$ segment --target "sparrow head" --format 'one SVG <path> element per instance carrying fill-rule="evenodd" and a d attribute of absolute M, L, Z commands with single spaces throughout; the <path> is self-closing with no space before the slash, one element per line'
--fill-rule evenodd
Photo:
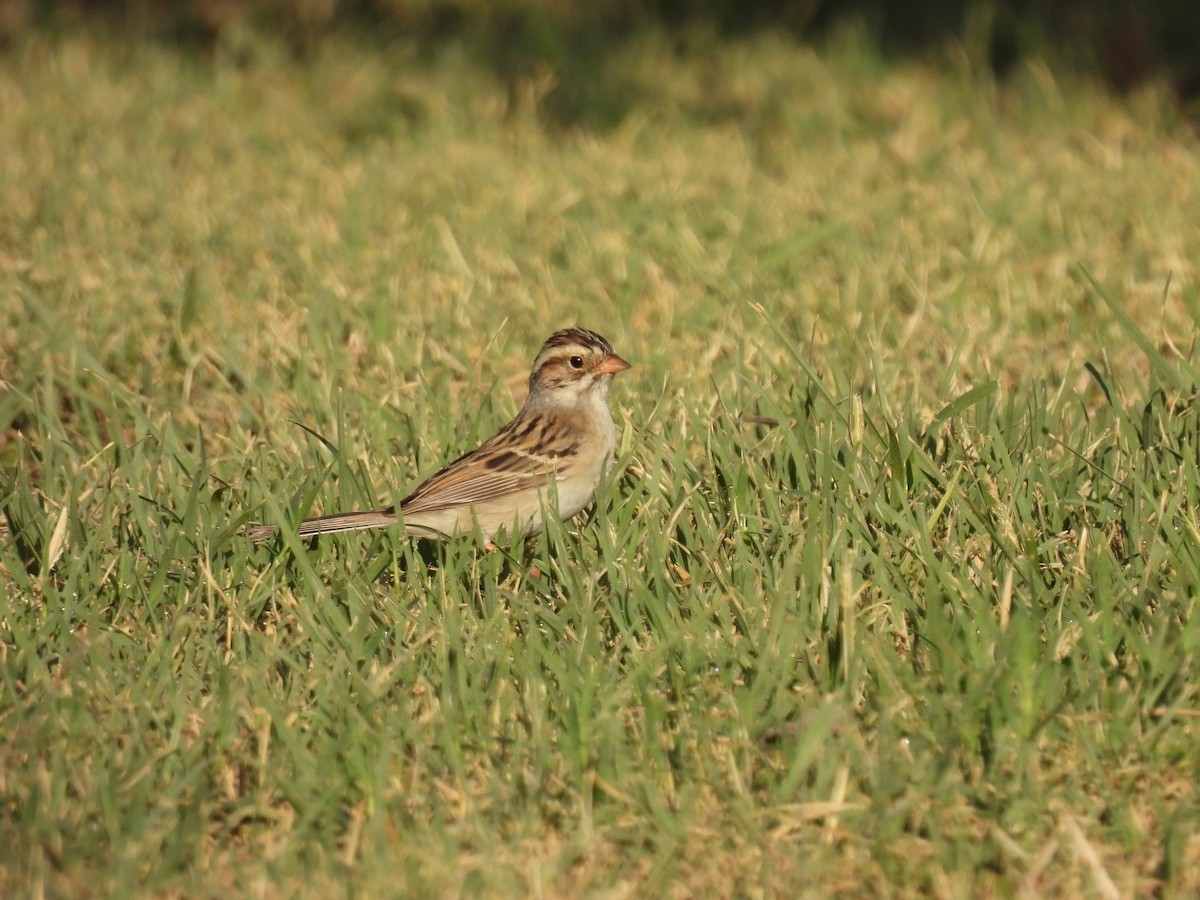
<path fill-rule="evenodd" d="M 602 336 L 591 330 L 575 327 L 557 331 L 546 340 L 534 362 L 530 378 L 530 397 L 537 399 L 551 397 L 560 402 L 577 402 L 596 391 L 602 400 L 605 396 L 613 375 L 630 368 L 630 364 L 615 353 L 610 343 Z"/>

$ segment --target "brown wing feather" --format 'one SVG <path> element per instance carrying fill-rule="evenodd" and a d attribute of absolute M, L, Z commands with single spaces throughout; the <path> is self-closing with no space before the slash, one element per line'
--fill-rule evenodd
<path fill-rule="evenodd" d="M 478 448 L 460 457 L 430 477 L 401 502 L 401 512 L 409 515 L 439 510 L 464 504 L 479 503 L 546 487 L 555 473 L 561 473 L 575 451 L 574 447 L 564 448 L 572 451 L 554 456 L 535 455 L 518 448 L 522 445 L 528 446 L 529 422 L 518 417 Z"/>
<path fill-rule="evenodd" d="M 541 472 L 499 476 L 494 473 L 451 469 L 444 470 L 434 475 L 401 503 L 401 511 L 406 515 L 435 511 L 466 504 L 478 503 L 543 487 L 548 484 L 554 469 Z"/>

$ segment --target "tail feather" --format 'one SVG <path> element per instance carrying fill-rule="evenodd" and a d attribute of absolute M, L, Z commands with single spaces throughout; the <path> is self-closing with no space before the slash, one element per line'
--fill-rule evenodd
<path fill-rule="evenodd" d="M 382 509 L 362 512 L 340 513 L 306 519 L 299 524 L 297 531 L 298 536 L 308 536 L 355 530 L 387 527 L 396 523 L 397 519 L 394 506 Z M 247 533 L 250 539 L 257 542 L 271 537 L 277 530 L 277 526 L 265 525 L 254 528 Z"/>
<path fill-rule="evenodd" d="M 298 535 L 303 536 L 366 529 L 387 527 L 396 523 L 397 519 L 394 508 L 388 508 L 363 512 L 341 513 L 307 519 L 301 522 L 298 528 Z"/>

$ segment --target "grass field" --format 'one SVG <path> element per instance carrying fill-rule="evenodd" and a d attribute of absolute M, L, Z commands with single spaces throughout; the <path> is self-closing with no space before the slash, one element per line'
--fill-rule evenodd
<path fill-rule="evenodd" d="M 998 87 L 954 51 L 938 64 L 881 61 L 849 34 L 816 52 L 768 35 L 731 43 L 643 38 L 612 51 L 593 90 L 620 113 L 596 131 L 548 126 L 536 112 L 551 83 L 534 74 L 512 91 L 451 46 L 422 54 L 332 41 L 303 66 L 263 39 L 212 60 L 72 36 L 17 45 L 0 58 L 0 517 L 0 892 L 5 896 L 796 896 L 1182 895 L 1199 891 L 1200 418 L 1193 334 L 1200 305 L 1200 144 L 1158 88 L 1115 100 L 1086 81 L 1031 62 Z M 550 331 L 576 322 L 602 331 L 636 367 L 614 383 L 621 469 L 589 513 L 505 554 L 460 541 L 431 548 L 390 532 L 252 547 L 244 526 L 390 501 L 516 411 L 534 352 Z"/>

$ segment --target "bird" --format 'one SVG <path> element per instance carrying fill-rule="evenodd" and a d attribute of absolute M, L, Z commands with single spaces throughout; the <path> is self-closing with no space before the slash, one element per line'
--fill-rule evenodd
<path fill-rule="evenodd" d="M 555 332 L 544 342 L 531 367 L 528 395 L 515 417 L 481 445 L 454 460 L 421 483 L 397 505 L 369 511 L 337 513 L 306 519 L 296 528 L 299 537 L 387 527 L 402 521 L 406 533 L 421 538 L 439 539 L 473 532 L 476 526 L 489 545 L 500 534 L 514 536 L 535 534 L 544 527 L 543 509 L 556 508 L 559 519 L 567 520 L 589 504 L 602 477 L 613 462 L 617 434 L 607 400 L 613 376 L 631 367 L 602 335 L 583 327 L 570 327 Z M 247 533 L 255 543 L 276 534 L 278 525 L 259 525 Z"/>

